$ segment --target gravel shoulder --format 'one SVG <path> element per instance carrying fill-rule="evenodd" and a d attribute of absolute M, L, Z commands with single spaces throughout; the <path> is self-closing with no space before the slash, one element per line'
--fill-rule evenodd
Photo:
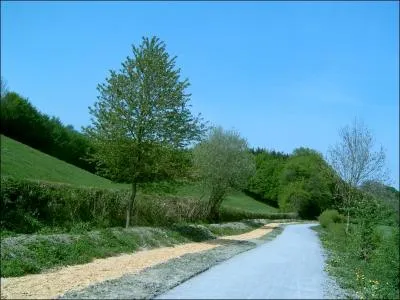
<path fill-rule="evenodd" d="M 104 259 L 97 259 L 90 263 L 81 265 L 69 266 L 50 272 L 7 279 L 1 283 L 1 299 L 43 299 L 56 298 L 65 294 L 69 299 L 79 291 L 85 292 L 87 287 L 97 284 L 113 284 L 113 279 L 118 281 L 111 294 L 116 295 L 116 290 L 120 289 L 119 285 L 126 277 L 167 262 L 174 259 L 179 260 L 183 270 L 187 264 L 181 260 L 186 255 L 202 253 L 197 259 L 205 262 L 190 269 L 183 275 L 171 283 L 166 290 L 200 272 L 221 261 L 229 258 L 236 254 L 256 246 L 256 243 L 245 241 L 263 237 L 280 225 L 277 223 L 271 223 L 260 228 L 244 234 L 232 236 L 226 236 L 222 238 L 210 241 L 197 243 L 189 243 L 172 247 L 166 247 L 117 256 Z M 143 296 L 108 296 L 105 294 L 101 296 L 94 296 L 90 291 L 87 298 L 147 298 Z M 153 289 L 144 293 L 150 297 L 154 294 Z M 156 285 L 150 275 L 148 285 Z M 215 252 L 206 253 L 214 248 L 221 249 Z M 190 262 L 195 256 L 187 258 Z M 84 298 L 84 293 L 77 298 Z M 229 250 L 225 252 L 222 248 Z M 131 293 L 133 288 L 130 286 Z"/>

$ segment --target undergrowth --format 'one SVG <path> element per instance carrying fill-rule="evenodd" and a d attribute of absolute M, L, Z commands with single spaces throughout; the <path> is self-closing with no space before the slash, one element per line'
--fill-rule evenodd
<path fill-rule="evenodd" d="M 328 251 L 328 257 L 326 270 L 332 275 L 336 277 L 339 284 L 344 288 L 354 292 L 356 297 L 363 299 L 399 299 L 399 228 L 395 226 L 376 227 L 374 233 L 371 243 L 371 251 L 368 258 L 363 257 L 361 248 L 362 242 L 361 231 L 360 225 L 354 224 L 350 225 L 350 234 L 345 234 L 345 224 L 341 223 L 332 223 L 326 228 L 319 227 L 317 230 L 324 246 Z"/>

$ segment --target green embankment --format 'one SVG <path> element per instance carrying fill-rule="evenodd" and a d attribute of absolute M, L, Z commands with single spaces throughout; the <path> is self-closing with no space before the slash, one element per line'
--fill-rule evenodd
<path fill-rule="evenodd" d="M 28 179 L 42 181 L 61 183 L 67 183 L 76 186 L 81 186 L 116 189 L 128 189 L 131 187 L 127 184 L 117 184 L 53 157 L 32 148 L 16 141 L 5 136 L 1 135 L 1 176 L 9 176 L 18 179 Z M 223 207 L 228 208 L 245 211 L 251 213 L 276 213 L 277 209 L 257 201 L 241 192 L 232 192 L 223 203 Z M 196 185 L 188 185 L 178 189 L 177 196 L 194 197 L 200 198 L 201 194 L 200 188 Z"/>
<path fill-rule="evenodd" d="M 66 234 L 45 234 L 21 235 L 10 237 L 2 237 L 1 242 L 2 246 L 1 253 L 1 277 L 12 277 L 38 273 L 58 266 L 73 265 L 87 263 L 96 258 L 103 258 L 123 253 L 131 253 L 144 248 L 148 249 L 179 244 L 194 241 L 199 242 L 213 239 L 228 234 L 238 234 L 250 231 L 266 224 L 268 220 L 251 221 L 219 224 L 192 225 L 186 224 L 176 224 L 170 228 L 144 227 L 132 227 L 127 229 L 117 228 L 109 228 L 92 231 L 79 231 Z"/>
<path fill-rule="evenodd" d="M 1 134 L 1 176 L 10 176 L 17 179 L 26 179 L 71 184 L 77 186 L 89 186 L 103 188 L 129 188 L 129 185 L 111 183 L 111 181 L 91 173 L 46 154 L 7 137 Z"/>

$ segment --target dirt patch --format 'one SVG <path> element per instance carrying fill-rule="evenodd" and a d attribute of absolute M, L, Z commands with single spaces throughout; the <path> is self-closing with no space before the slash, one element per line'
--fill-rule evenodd
<path fill-rule="evenodd" d="M 1 282 L 1 299 L 7 299 L 15 298 L 20 299 L 43 299 L 56 298 L 69 291 L 77 291 L 96 283 L 119 278 L 127 274 L 135 274 L 147 268 L 163 263 L 167 261 L 187 254 L 200 252 L 212 249 L 226 244 L 229 240 L 240 241 L 255 239 L 259 238 L 270 232 L 280 224 L 276 223 L 271 223 L 260 228 L 244 234 L 229 236 L 225 236 L 219 239 L 211 241 L 195 243 L 189 243 L 172 247 L 166 247 L 117 256 L 104 259 L 97 259 L 90 263 L 81 265 L 71 266 L 64 267 L 58 270 L 41 274 L 36 274 L 13 278 L 8 278 Z"/>
<path fill-rule="evenodd" d="M 262 227 L 246 233 L 238 235 L 226 236 L 220 237 L 220 239 L 229 240 L 234 240 L 238 241 L 243 240 L 247 240 L 256 239 L 270 232 L 281 224 L 278 223 L 270 223 Z"/>

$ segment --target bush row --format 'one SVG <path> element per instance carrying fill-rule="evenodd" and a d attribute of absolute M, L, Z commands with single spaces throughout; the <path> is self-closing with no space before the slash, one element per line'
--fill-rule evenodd
<path fill-rule="evenodd" d="M 122 226 L 125 216 L 124 211 L 129 191 L 125 191 L 75 187 L 65 184 L 61 184 L 24 180 L 18 180 L 7 177 L 1 177 L 1 184 L 0 192 L 1 204 L 1 219 L 0 224 L 2 229 L 23 233 L 30 233 L 35 232 L 44 227 L 63 227 L 69 229 L 77 223 L 89 223 L 92 227 Z"/>
<path fill-rule="evenodd" d="M 21 233 L 31 233 L 48 228 L 61 228 L 68 231 L 84 224 L 88 228 L 100 228 L 124 226 L 125 222 L 127 201 L 130 195 L 130 190 L 119 190 L 77 187 L 66 184 L 62 184 L 25 180 L 19 180 L 9 177 L 2 177 L 0 190 L 1 206 L 1 218 L 0 225 L 1 229 Z M 152 226 L 151 225 L 165 226 L 181 222 L 205 222 L 207 218 L 206 202 L 191 198 L 185 198 L 168 195 L 145 195 L 139 194 L 137 197 L 136 210 L 133 217 L 133 224 L 138 225 Z M 222 207 L 220 213 L 220 221 L 225 222 L 247 219 L 275 219 L 296 218 L 294 213 L 253 213 L 235 209 Z"/>
<path fill-rule="evenodd" d="M 225 207 L 221 207 L 220 212 L 220 221 L 223 222 L 231 222 L 240 221 L 246 219 L 268 219 L 272 220 L 283 219 L 293 219 L 297 218 L 297 213 L 258 213 L 245 211 L 238 209 L 231 208 Z"/>

